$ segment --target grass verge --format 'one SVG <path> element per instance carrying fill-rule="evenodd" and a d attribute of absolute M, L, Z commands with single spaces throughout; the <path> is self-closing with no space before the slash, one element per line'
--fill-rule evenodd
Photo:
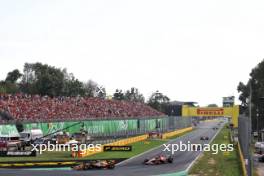
<path fill-rule="evenodd" d="M 167 142 L 168 141 L 184 135 L 192 131 L 188 131 L 171 137 L 167 139 L 163 140 L 159 139 L 149 140 L 138 142 L 131 144 L 132 148 L 132 151 L 126 152 L 102 152 L 97 154 L 82 158 L 72 158 L 71 156 L 71 152 L 66 151 L 62 151 L 44 152 L 40 155 L 36 157 L 0 157 L 0 162 L 4 162 L 25 161 L 60 161 L 81 160 L 93 159 L 122 158 L 129 158 L 161 145 Z"/>
<path fill-rule="evenodd" d="M 189 174 L 195 176 L 240 176 L 242 175 L 241 170 L 241 164 L 239 158 L 238 153 L 236 148 L 234 148 L 234 151 L 226 153 L 224 152 L 219 151 L 218 154 L 213 154 L 211 150 L 211 152 L 204 152 L 197 161 L 190 171 Z M 212 143 L 213 144 L 228 144 L 230 143 L 229 134 L 229 129 L 225 128 L 223 128 L 216 137 Z"/>

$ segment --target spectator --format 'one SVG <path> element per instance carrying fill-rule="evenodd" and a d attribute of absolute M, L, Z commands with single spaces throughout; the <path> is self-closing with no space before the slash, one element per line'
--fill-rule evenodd
<path fill-rule="evenodd" d="M 146 105 L 142 103 L 136 102 L 113 100 L 106 100 L 98 98 L 74 97 L 57 97 L 53 98 L 46 96 L 40 97 L 42 96 L 35 95 L 17 94 L 13 95 L 5 94 L 0 94 L 0 111 L 4 111 L 16 119 L 23 120 L 45 120 L 68 119 L 78 119 L 101 118 L 118 117 L 127 118 L 132 117 L 161 116 L 165 114 L 157 111 Z"/>

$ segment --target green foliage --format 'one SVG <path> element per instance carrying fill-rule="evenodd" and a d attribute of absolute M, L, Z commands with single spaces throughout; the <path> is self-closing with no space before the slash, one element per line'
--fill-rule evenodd
<path fill-rule="evenodd" d="M 27 85 L 25 90 L 24 88 L 24 92 L 34 94 L 46 95 L 53 96 L 58 96 L 63 95 L 63 87 L 65 79 L 64 78 L 64 74 L 60 69 L 39 63 L 31 64 L 26 63 L 24 67 L 24 74 L 22 79 L 22 83 L 23 85 Z"/>
<path fill-rule="evenodd" d="M 46 64 L 38 63 L 25 63 L 22 75 L 17 68 L 16 69 L 8 73 L 6 78 L 4 81 L 0 81 L 0 93 L 14 93 L 21 92 L 29 94 L 38 94 L 43 96 L 46 95 L 53 97 L 56 96 L 83 96 L 94 97 L 96 92 L 97 84 L 91 80 L 85 84 L 74 77 L 73 73 L 68 73 L 66 69 L 62 69 L 51 66 Z M 105 90 L 98 96 L 101 97 L 105 97 Z M 22 78 L 20 82 L 17 81 Z"/>
<path fill-rule="evenodd" d="M 115 93 L 113 95 L 113 99 L 120 100 L 124 100 L 136 102 L 140 102 L 144 103 L 145 99 L 143 95 L 144 94 L 141 94 L 137 88 L 132 87 L 129 91 L 128 89 L 124 94 L 121 89 L 116 89 Z"/>
<path fill-rule="evenodd" d="M 229 152 L 229 156 L 225 156 L 223 152 L 219 151 L 219 153 L 217 154 L 212 154 L 212 151 L 208 151 L 204 152 L 191 169 L 189 174 L 192 175 L 198 175 L 217 176 L 215 175 L 224 176 L 240 176 L 242 175 L 241 171 L 242 171 L 237 150 L 235 147 L 234 151 Z M 229 132 L 227 128 L 223 128 L 213 141 L 212 144 L 219 144 L 217 145 L 224 144 L 228 144 L 230 143 L 229 138 L 226 138 L 226 136 L 229 136 Z"/>
<path fill-rule="evenodd" d="M 125 98 L 124 94 L 121 89 L 119 90 L 120 89 L 116 89 L 115 93 L 113 95 L 113 99 L 118 100 L 124 100 Z"/>
<path fill-rule="evenodd" d="M 8 82 L 4 81 L 0 81 L 0 93 L 15 93 L 19 91 L 19 88 L 17 84 L 15 83 Z"/>
<path fill-rule="evenodd" d="M 243 106 L 247 106 L 247 99 L 249 96 L 249 86 L 244 84 L 245 83 L 239 82 L 239 84 L 237 88 L 238 92 L 240 92 L 239 100 L 241 101 Z"/>
<path fill-rule="evenodd" d="M 157 91 L 151 95 L 148 101 L 148 105 L 157 110 L 162 112 L 166 112 L 166 107 L 168 106 L 170 99 L 165 95 L 164 95 L 158 91 Z"/>
<path fill-rule="evenodd" d="M 264 97 L 264 60 L 258 64 L 255 68 L 253 68 L 250 74 L 250 78 L 247 83 L 247 84 L 240 82 L 237 88 L 238 92 L 240 93 L 240 97 L 239 98 L 242 102 L 244 105 L 248 105 L 246 101 L 249 96 L 249 84 L 251 84 L 252 88 L 252 101 L 254 104 L 258 104 L 260 101 L 259 97 Z"/>
<path fill-rule="evenodd" d="M 6 88 L 0 81 L 0 93 L 6 93 L 7 91 L 6 92 Z"/>
<path fill-rule="evenodd" d="M 16 83 L 17 80 L 22 77 L 22 75 L 18 69 L 17 69 L 13 70 L 13 71 L 8 73 L 5 81 L 6 82 L 12 83 Z"/>
<path fill-rule="evenodd" d="M 242 103 L 241 104 L 244 108 L 245 110 L 248 106 L 249 97 L 250 93 L 250 86 L 251 84 L 252 92 L 251 104 L 252 106 L 252 125 L 253 129 L 256 129 L 258 120 L 257 119 L 258 115 L 261 117 L 264 117 L 264 115 L 263 100 L 260 98 L 264 97 L 264 60 L 263 60 L 254 68 L 253 68 L 250 74 L 250 77 L 247 83 L 245 84 L 241 82 L 239 84 L 237 88 L 237 89 L 240 94 L 239 99 L 240 99 Z M 263 123 L 264 122 L 263 118 L 259 118 L 259 125 L 262 125 L 258 127 L 263 128 Z M 245 111 L 248 112 L 248 111 L 249 110 Z"/>
<path fill-rule="evenodd" d="M 143 95 L 144 94 L 141 94 L 137 88 L 132 87 L 130 90 L 127 90 L 124 96 L 125 100 L 137 102 L 141 102 L 144 103 L 145 99 Z"/>
<path fill-rule="evenodd" d="M 95 82 L 91 80 L 88 81 L 88 82 L 84 84 L 85 97 L 86 96 L 91 97 L 95 97 L 96 95 L 96 90 L 98 86 L 99 85 Z"/>
<path fill-rule="evenodd" d="M 47 95 L 51 97 L 60 96 L 84 96 L 93 97 L 106 98 L 106 92 L 105 88 L 99 88 L 97 83 L 91 80 L 86 83 L 84 83 L 75 78 L 72 73 L 68 73 L 66 69 L 61 69 L 56 67 L 41 63 L 37 62 L 38 63 L 24 63 L 23 74 L 16 69 L 8 73 L 5 81 L 0 81 L 0 93 L 15 93 L 20 92 L 30 94 L 38 94 L 43 96 Z M 113 96 L 114 99 L 119 100 L 124 100 L 144 103 L 145 101 L 143 94 L 141 94 L 137 88 L 133 87 L 131 89 L 124 92 L 121 90 L 117 89 Z M 156 92 L 149 98 L 148 104 L 154 108 L 160 111 L 165 112 L 165 105 L 167 105 L 169 101 L 169 98 L 161 93 Z"/>

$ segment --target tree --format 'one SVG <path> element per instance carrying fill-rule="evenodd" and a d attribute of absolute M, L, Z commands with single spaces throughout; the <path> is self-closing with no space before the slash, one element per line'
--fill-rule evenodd
<path fill-rule="evenodd" d="M 120 89 L 116 89 L 115 93 L 113 95 L 113 99 L 118 100 L 124 100 L 125 98 L 124 94 L 121 89 L 119 90 Z"/>
<path fill-rule="evenodd" d="M 84 86 L 85 96 L 90 97 L 94 97 L 96 96 L 96 92 L 98 85 L 97 83 L 92 80 L 89 80 L 88 82 L 84 84 Z"/>
<path fill-rule="evenodd" d="M 240 94 L 239 97 L 240 102 L 241 100 L 242 109 L 247 109 L 248 107 L 248 102 L 250 91 L 250 85 L 252 89 L 251 106 L 252 104 L 252 125 L 253 129 L 256 129 L 258 124 L 257 125 L 257 121 L 261 126 L 258 127 L 263 128 L 264 128 L 263 121 L 264 123 L 264 114 L 260 114 L 259 112 L 263 112 L 263 107 L 261 99 L 261 97 L 264 97 L 264 60 L 263 60 L 254 68 L 253 68 L 250 74 L 250 77 L 247 83 L 245 84 L 241 82 L 239 82 L 237 89 Z"/>
<path fill-rule="evenodd" d="M 85 94 L 85 90 L 84 83 L 83 83 L 77 79 L 76 79 L 72 73 L 68 73 L 66 69 L 63 69 L 62 72 L 64 76 L 64 78 L 63 82 L 64 82 L 62 94 L 64 96 L 84 96 Z"/>
<path fill-rule="evenodd" d="M 5 82 L 14 83 L 16 83 L 18 79 L 22 77 L 22 75 L 18 69 L 16 69 L 14 70 L 10 72 L 9 71 L 5 80 Z"/>
<path fill-rule="evenodd" d="M 24 68 L 24 73 L 22 79 L 21 85 L 23 92 L 33 94 L 48 95 L 53 97 L 54 96 L 62 96 L 65 90 L 63 86 L 65 85 L 65 74 L 61 69 L 50 66 L 46 64 L 44 65 L 40 63 L 32 63 L 34 64 L 25 63 Z"/>
<path fill-rule="evenodd" d="M 23 75 L 16 69 L 11 72 L 9 72 L 5 80 L 6 81 L 0 81 L 0 93 L 15 93 L 19 91 L 24 92 L 22 93 L 32 94 L 47 95 L 52 97 L 57 96 L 84 96 L 93 97 L 98 96 L 102 98 L 106 97 L 105 89 L 98 94 L 96 93 L 97 87 L 97 83 L 91 80 L 86 83 L 84 83 L 75 78 L 73 74 L 67 72 L 67 69 L 62 69 L 52 66 L 45 64 L 39 63 L 24 63 Z M 22 77 L 21 81 L 17 82 L 20 77 Z"/>
<path fill-rule="evenodd" d="M 155 109 L 159 111 L 164 112 L 166 111 L 166 106 L 168 106 L 170 99 L 165 95 L 164 95 L 158 91 L 157 91 L 151 95 L 148 101 L 148 105 Z"/>
<path fill-rule="evenodd" d="M 239 82 L 239 84 L 237 88 L 238 92 L 240 92 L 239 99 L 241 101 L 241 105 L 243 106 L 247 106 L 248 105 L 247 103 L 247 99 L 249 96 L 249 87 L 247 83 L 247 85 L 243 84 L 245 83 Z"/>
<path fill-rule="evenodd" d="M 137 88 L 132 87 L 130 90 L 127 90 L 124 96 L 125 100 L 137 102 L 141 102 L 144 103 L 145 99 L 143 95 L 144 94 L 141 94 Z"/>
<path fill-rule="evenodd" d="M 7 93 L 6 88 L 0 81 L 0 93 Z"/>
<path fill-rule="evenodd" d="M 83 83 L 79 81 L 80 80 L 73 78 L 75 79 L 71 80 L 65 81 L 64 86 L 64 91 L 62 95 L 67 96 L 72 96 L 70 97 L 79 96 L 83 96 L 85 95 L 85 91 Z"/>

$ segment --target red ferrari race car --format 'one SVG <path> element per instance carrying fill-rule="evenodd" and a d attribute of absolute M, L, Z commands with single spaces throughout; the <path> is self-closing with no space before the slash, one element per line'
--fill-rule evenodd
<path fill-rule="evenodd" d="M 73 170 L 84 170 L 99 169 L 114 169 L 115 167 L 115 161 L 113 160 L 96 160 L 98 161 L 88 162 L 84 162 L 79 165 L 75 166 L 72 167 Z"/>
<path fill-rule="evenodd" d="M 169 163 L 173 163 L 173 159 L 172 156 L 169 156 L 159 155 L 155 157 L 150 159 L 145 159 L 143 163 L 143 164 L 148 165 L 156 165 Z"/>

